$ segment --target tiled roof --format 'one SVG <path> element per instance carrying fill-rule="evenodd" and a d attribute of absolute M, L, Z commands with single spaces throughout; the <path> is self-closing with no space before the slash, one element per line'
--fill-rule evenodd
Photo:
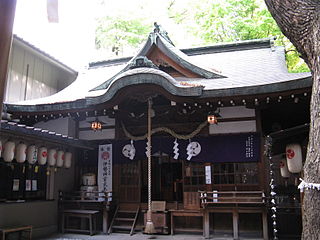
<path fill-rule="evenodd" d="M 273 39 L 263 39 L 225 44 L 221 45 L 222 50 L 217 46 L 191 49 L 187 51 L 192 62 L 196 62 L 206 65 L 206 69 L 219 69 L 226 78 L 199 78 L 193 79 L 181 77 L 171 81 L 176 88 L 171 88 L 171 94 L 181 96 L 177 88 L 184 88 L 182 82 L 187 82 L 191 85 L 199 85 L 203 86 L 201 97 L 205 98 L 210 97 L 229 97 L 242 95 L 270 93 L 309 87 L 312 85 L 311 77 L 311 73 L 288 73 L 285 60 L 283 47 L 273 47 L 272 44 Z M 45 109 L 40 105 L 56 105 L 51 109 L 60 110 L 71 108 L 81 108 L 90 106 L 93 103 L 97 103 L 97 99 L 110 99 L 114 94 L 115 89 L 119 90 L 120 82 L 131 74 L 131 84 L 139 83 L 140 79 L 135 76 L 138 73 L 142 75 L 147 74 L 144 70 L 136 70 L 135 75 L 131 72 L 124 74 L 128 69 L 126 64 L 120 59 L 115 63 L 110 60 L 109 62 L 92 64 L 88 70 L 78 76 L 77 80 L 68 87 L 58 93 L 46 98 L 27 101 L 11 105 L 7 105 L 9 111 L 17 111 L 23 105 L 27 105 L 25 110 L 30 112 Z M 99 91 L 89 91 L 97 86 L 101 86 Z M 159 70 L 156 74 L 161 77 L 166 81 L 166 76 L 162 76 Z M 119 80 L 119 85 L 114 83 Z M 119 86 L 116 88 L 111 86 Z"/>
<path fill-rule="evenodd" d="M 18 138 L 17 134 L 21 134 L 26 137 L 35 138 L 45 138 L 47 142 L 52 142 L 56 144 L 63 144 L 75 147 L 90 149 L 94 148 L 92 147 L 94 146 L 89 146 L 87 142 L 83 142 L 82 140 L 58 133 L 44 129 L 28 126 L 14 122 L 5 120 L 1 120 L 0 123 L 0 132 L 4 132 L 13 133 Z"/>

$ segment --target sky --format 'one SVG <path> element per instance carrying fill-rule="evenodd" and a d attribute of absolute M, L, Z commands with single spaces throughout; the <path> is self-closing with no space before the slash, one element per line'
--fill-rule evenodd
<path fill-rule="evenodd" d="M 90 54 L 94 46 L 94 28 L 93 5 L 91 5 L 89 0 L 59 0 L 59 23 L 49 23 L 47 16 L 46 0 L 17 0 L 16 11 L 13 32 L 28 42 L 32 44 L 66 64 L 74 68 L 78 68 L 81 66 L 85 65 L 89 58 Z"/>
<path fill-rule="evenodd" d="M 157 22 L 164 26 L 172 40 L 175 42 L 176 46 L 183 48 L 191 46 L 191 41 L 188 36 L 187 29 L 183 29 L 165 14 L 167 7 L 171 0 L 73 0 L 58 0 L 59 23 L 51 23 L 48 21 L 46 0 L 17 0 L 16 12 L 13 32 L 20 37 L 73 68 L 78 70 L 85 66 L 91 61 L 100 60 L 105 57 L 95 51 L 94 44 L 95 18 L 108 15 L 111 16 L 118 14 L 136 16 L 141 16 L 150 19 L 150 23 Z M 190 2 L 192 0 L 174 0 L 177 6 Z M 153 26 L 150 26 L 150 30 L 153 31 Z"/>

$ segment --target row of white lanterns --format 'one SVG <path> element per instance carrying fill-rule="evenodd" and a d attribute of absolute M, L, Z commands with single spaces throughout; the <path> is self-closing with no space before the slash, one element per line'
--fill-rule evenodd
<path fill-rule="evenodd" d="M 61 167 L 70 168 L 72 163 L 72 153 L 67 151 L 67 152 L 53 148 L 48 149 L 44 146 L 38 147 L 33 144 L 28 146 L 25 143 L 21 142 L 17 144 L 13 141 L 9 140 L 4 143 L 0 139 L 0 157 L 3 157 L 3 160 L 8 163 L 12 162 L 14 157 L 18 163 L 24 163 L 26 160 L 30 164 L 35 164 L 37 161 L 39 165 L 44 165 L 48 162 L 48 166 L 55 167 Z"/>

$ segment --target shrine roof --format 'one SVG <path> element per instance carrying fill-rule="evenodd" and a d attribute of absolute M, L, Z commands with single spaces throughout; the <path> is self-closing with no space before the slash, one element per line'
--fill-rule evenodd
<path fill-rule="evenodd" d="M 274 38 L 244 41 L 180 50 L 172 44 L 166 33 L 155 31 L 150 34 L 145 44 L 135 57 L 129 58 L 121 58 L 99 62 L 91 63 L 86 71 L 79 73 L 78 78 L 65 89 L 49 97 L 5 105 L 8 112 L 29 112 L 79 110 L 109 101 L 115 97 L 118 92 L 126 87 L 144 84 L 158 85 L 173 96 L 184 97 L 208 98 L 242 96 L 274 93 L 312 87 L 311 73 L 289 73 L 286 66 L 284 48 L 273 45 Z M 174 75 L 161 69 L 161 65 L 154 56 L 160 56 L 166 61 L 164 65 L 176 71 Z M 149 56 L 153 61 L 148 60 Z"/>

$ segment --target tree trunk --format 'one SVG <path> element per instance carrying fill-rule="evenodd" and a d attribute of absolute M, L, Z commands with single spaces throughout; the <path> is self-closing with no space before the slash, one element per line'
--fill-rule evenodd
<path fill-rule="evenodd" d="M 304 180 L 307 182 L 320 183 L 320 82 L 320 0 L 265 0 L 269 10 L 279 26 L 281 30 L 295 46 L 308 65 L 312 72 L 313 84 L 310 108 L 310 124 L 309 141 L 306 160 L 304 167 Z M 302 239 L 311 239 L 309 240 L 319 239 L 320 233 L 320 191 L 316 190 L 305 190 L 303 205 L 303 228 Z"/>

